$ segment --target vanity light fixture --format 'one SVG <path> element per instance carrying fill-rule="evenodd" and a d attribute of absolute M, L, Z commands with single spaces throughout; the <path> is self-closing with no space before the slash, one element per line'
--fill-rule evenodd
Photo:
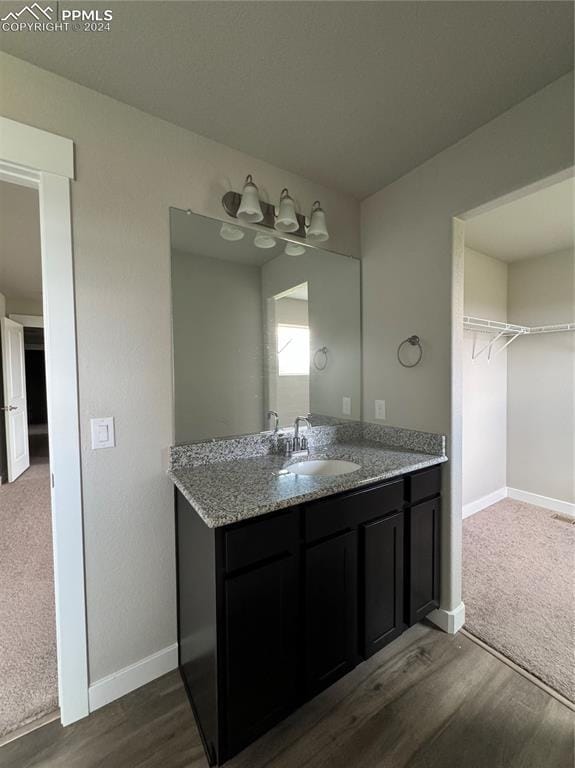
<path fill-rule="evenodd" d="M 325 213 L 321 207 L 320 201 L 315 201 L 312 207 L 309 226 L 307 230 L 307 238 L 309 241 L 314 243 L 323 242 L 329 239 L 329 234 L 327 229 Z"/>
<path fill-rule="evenodd" d="M 224 240 L 231 241 L 238 241 L 242 239 L 245 235 L 244 231 L 239 228 L 229 224 L 223 223 L 220 230 L 220 235 Z"/>
<path fill-rule="evenodd" d="M 263 249 L 267 249 L 272 248 L 276 245 L 276 240 L 271 236 L 264 233 L 257 233 L 254 239 L 254 245 L 259 248 Z"/>
<path fill-rule="evenodd" d="M 297 256 L 304 255 L 306 251 L 305 247 L 301 244 L 292 242 L 288 242 L 285 247 L 284 254 L 288 256 Z"/>
<path fill-rule="evenodd" d="M 275 228 L 280 231 L 288 233 L 296 232 L 299 228 L 299 224 L 296 213 L 294 200 L 289 194 L 288 189 L 284 188 L 281 193 L 279 206 L 275 224 Z"/>
<path fill-rule="evenodd" d="M 312 207 L 309 221 L 300 213 L 296 211 L 294 201 L 285 187 L 282 191 L 277 212 L 273 204 L 260 200 L 257 186 L 253 182 L 252 175 L 248 174 L 241 194 L 231 190 L 225 193 L 222 198 L 222 204 L 224 209 L 229 216 L 250 224 L 257 224 L 268 229 L 276 230 L 296 235 L 303 240 L 307 239 L 311 243 L 320 243 L 329 239 L 325 213 L 319 201 L 315 201 Z"/>
<path fill-rule="evenodd" d="M 253 182 L 251 174 L 248 174 L 245 181 L 241 197 L 241 201 L 237 210 L 236 216 L 243 221 L 250 223 L 257 223 L 262 221 L 264 217 L 260 203 L 258 188 Z"/>

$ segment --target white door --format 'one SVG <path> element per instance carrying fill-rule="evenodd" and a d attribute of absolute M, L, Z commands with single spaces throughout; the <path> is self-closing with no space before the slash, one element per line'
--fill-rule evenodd
<path fill-rule="evenodd" d="M 7 318 L 0 318 L 1 330 L 4 402 L 3 406 L 6 434 L 8 473 L 8 481 L 12 482 L 30 466 L 28 436 L 28 425 L 26 395 L 25 361 L 24 346 L 24 331 L 23 326 Z"/>

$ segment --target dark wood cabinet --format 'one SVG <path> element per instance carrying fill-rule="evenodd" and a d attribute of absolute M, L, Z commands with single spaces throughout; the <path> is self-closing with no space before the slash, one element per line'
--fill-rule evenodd
<path fill-rule="evenodd" d="M 313 695 L 327 687 L 354 667 L 357 661 L 357 535 L 355 530 L 308 548 L 305 554 L 305 687 L 308 695 Z"/>
<path fill-rule="evenodd" d="M 406 510 L 407 548 L 407 579 L 406 602 L 406 619 L 409 626 L 423 619 L 430 611 L 439 606 L 439 535 L 440 497 L 413 506 Z"/>
<path fill-rule="evenodd" d="M 439 566 L 440 468 L 433 467 L 406 476 L 223 527 L 208 528 L 180 492 L 176 492 L 179 666 L 210 764 L 221 765 L 297 707 L 398 637 L 405 629 L 439 605 Z"/>
<path fill-rule="evenodd" d="M 234 754 L 267 730 L 295 705 L 297 691 L 299 574 L 297 555 L 289 554 L 225 580 L 226 713 L 227 735 L 227 746 L 230 753 Z"/>
<path fill-rule="evenodd" d="M 404 566 L 403 511 L 364 525 L 361 530 L 362 612 L 362 653 L 365 659 L 372 655 L 401 634 L 405 630 L 404 615 Z"/>

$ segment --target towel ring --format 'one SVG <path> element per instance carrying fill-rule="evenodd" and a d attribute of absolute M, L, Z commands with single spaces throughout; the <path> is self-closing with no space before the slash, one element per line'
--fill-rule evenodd
<path fill-rule="evenodd" d="M 317 371 L 323 371 L 327 367 L 328 359 L 328 350 L 326 346 L 324 346 L 315 351 L 313 358 L 313 364 Z M 318 363 L 317 358 L 319 354 L 323 354 L 323 365 Z"/>
<path fill-rule="evenodd" d="M 418 365 L 422 358 L 423 351 L 420 339 L 417 335 L 412 335 L 400 343 L 397 350 L 397 358 L 399 362 L 403 367 L 408 368 L 412 368 Z M 412 346 L 417 346 L 419 349 L 419 353 L 416 361 L 412 363 L 406 363 L 402 361 L 401 356 L 401 350 L 405 344 L 409 344 Z"/>

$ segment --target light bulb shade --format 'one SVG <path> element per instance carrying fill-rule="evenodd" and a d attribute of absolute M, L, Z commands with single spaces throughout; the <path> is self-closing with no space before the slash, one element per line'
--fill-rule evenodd
<path fill-rule="evenodd" d="M 319 201 L 316 201 L 313 206 L 310 218 L 310 224 L 307 233 L 307 239 L 312 243 L 323 242 L 329 239 L 329 234 L 327 229 L 325 213 L 321 207 Z"/>
<path fill-rule="evenodd" d="M 228 241 L 236 241 L 241 240 L 244 236 L 244 231 L 232 225 L 223 222 L 220 232 L 220 236 L 224 239 Z"/>
<path fill-rule="evenodd" d="M 259 248 L 266 249 L 273 248 L 276 244 L 275 238 L 263 233 L 257 233 L 254 239 L 254 245 Z"/>
<path fill-rule="evenodd" d="M 294 201 L 289 194 L 288 190 L 284 189 L 281 194 L 278 212 L 275 223 L 275 228 L 280 231 L 288 233 L 297 231 L 299 228 L 299 223 L 297 219 Z"/>
<path fill-rule="evenodd" d="M 253 183 L 251 175 L 248 175 L 242 191 L 242 198 L 236 214 L 239 219 L 249 223 L 258 223 L 264 218 L 259 199 L 259 194 L 257 186 Z"/>
<path fill-rule="evenodd" d="M 286 244 L 284 253 L 288 256 L 297 256 L 304 255 L 306 251 L 305 247 L 298 243 L 288 242 Z"/>

